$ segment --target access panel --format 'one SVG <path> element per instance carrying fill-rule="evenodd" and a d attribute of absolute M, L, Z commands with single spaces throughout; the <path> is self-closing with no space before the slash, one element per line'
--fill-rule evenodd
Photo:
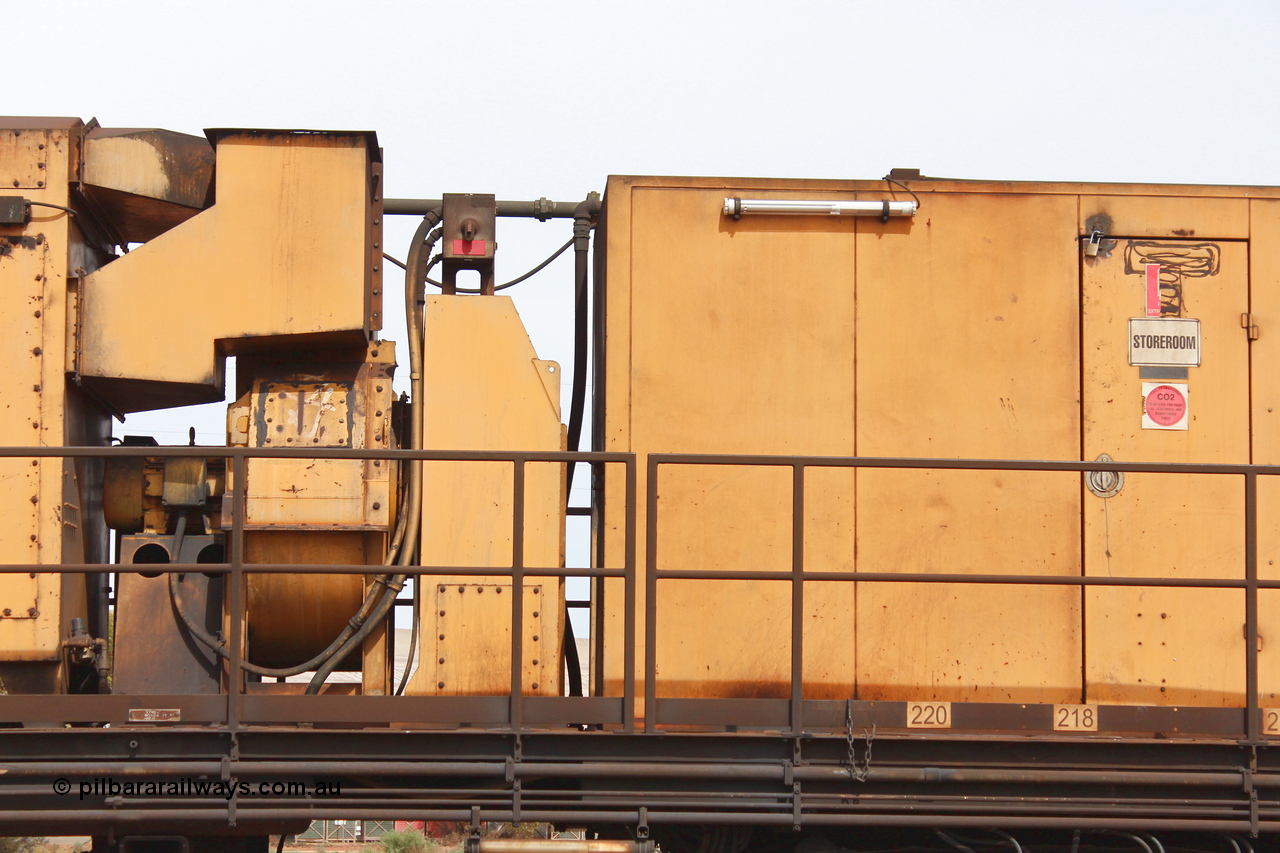
<path fill-rule="evenodd" d="M 1248 309 L 1249 279 L 1248 243 L 1239 240 L 1179 239 L 1170 237 L 1117 238 L 1095 257 L 1082 257 L 1083 445 L 1085 460 L 1105 455 L 1123 462 L 1249 463 L 1249 343 L 1239 319 Z M 1240 590 L 1091 587 L 1084 592 L 1086 693 L 1088 701 L 1104 703 L 1237 706 L 1244 704 L 1244 596 Z M 1099 577 L 1244 578 L 1244 490 L 1240 476 L 1130 473 L 1109 489 L 1084 490 L 1085 573 Z"/>

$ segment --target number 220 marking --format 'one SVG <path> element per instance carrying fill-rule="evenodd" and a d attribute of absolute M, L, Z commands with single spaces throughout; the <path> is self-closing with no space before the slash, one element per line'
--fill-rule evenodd
<path fill-rule="evenodd" d="M 951 702 L 907 702 L 907 728 L 951 728 Z"/>

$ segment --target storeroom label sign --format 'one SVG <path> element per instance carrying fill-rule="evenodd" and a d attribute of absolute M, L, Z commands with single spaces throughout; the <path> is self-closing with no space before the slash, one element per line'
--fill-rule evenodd
<path fill-rule="evenodd" d="M 1135 366 L 1177 366 L 1186 367 L 1199 366 L 1201 362 L 1201 345 L 1200 322 L 1196 319 L 1154 318 L 1131 318 L 1129 322 L 1129 364 Z"/>

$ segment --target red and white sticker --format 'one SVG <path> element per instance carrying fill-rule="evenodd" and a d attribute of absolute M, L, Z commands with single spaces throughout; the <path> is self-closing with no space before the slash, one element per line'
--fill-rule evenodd
<path fill-rule="evenodd" d="M 1161 317 L 1160 272 L 1161 268 L 1160 264 L 1146 264 L 1145 269 L 1146 299 L 1146 317 Z"/>
<path fill-rule="evenodd" d="M 1188 430 L 1188 385 L 1181 383 L 1142 383 L 1143 403 L 1142 428 L 1147 429 Z"/>

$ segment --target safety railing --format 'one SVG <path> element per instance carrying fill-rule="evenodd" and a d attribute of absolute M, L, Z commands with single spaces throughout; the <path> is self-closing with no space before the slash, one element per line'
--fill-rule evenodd
<path fill-rule="evenodd" d="M 1244 590 L 1245 708 L 1203 708 L 1103 705 L 1093 730 L 1112 733 L 1191 732 L 1242 738 L 1251 743 L 1261 742 L 1263 724 L 1259 698 L 1258 643 L 1258 592 L 1263 589 L 1280 589 L 1280 580 L 1258 579 L 1258 477 L 1280 475 L 1280 466 L 1253 465 L 1044 461 L 918 458 L 820 457 L 751 455 L 651 454 L 647 457 L 645 500 L 644 732 L 654 733 L 662 726 L 749 726 L 800 733 L 810 727 L 862 732 L 865 728 L 906 728 L 907 702 L 808 700 L 804 699 L 804 626 L 805 584 L 813 582 L 901 583 L 1210 589 Z M 1102 472 L 1239 476 L 1244 490 L 1243 531 L 1245 563 L 1242 578 L 1156 577 L 1110 577 L 1083 575 L 815 571 L 805 569 L 805 472 L 814 469 L 908 469 L 944 471 Z M 657 690 L 659 620 L 658 583 L 676 579 L 790 583 L 790 698 L 701 699 L 660 697 Z M 659 469 L 664 466 L 738 466 L 791 469 L 791 570 L 659 568 Z M 948 728 L 993 731 L 1052 732 L 1053 705 L 972 702 L 955 704 Z"/>
<path fill-rule="evenodd" d="M 344 724 L 356 726 L 396 723 L 492 726 L 517 731 L 532 725 L 594 724 L 635 730 L 635 679 L 626 680 L 621 696 L 526 696 L 522 682 L 525 577 L 622 579 L 626 612 L 624 657 L 633 672 L 636 658 L 636 462 L 633 454 L 576 452 L 498 452 L 329 449 L 292 449 L 124 446 L 118 447 L 2 447 L 0 458 L 21 458 L 195 457 L 225 460 L 229 486 L 223 503 L 226 561 L 222 563 L 186 563 L 0 565 L 0 573 L 223 573 L 229 581 L 227 684 L 241 686 L 218 695 L 0 695 L 0 724 L 53 720 L 60 724 L 154 722 L 210 723 L 234 732 L 248 725 Z M 257 695 L 244 689 L 246 607 L 245 576 L 251 574 L 369 574 L 385 568 L 367 565 L 247 563 L 244 558 L 247 510 L 246 466 L 249 459 L 374 459 L 399 461 L 501 463 L 512 464 L 512 562 L 510 566 L 417 565 L 397 567 L 412 576 L 507 577 L 511 579 L 511 679 L 509 696 L 409 696 Z M 586 463 L 595 467 L 622 466 L 625 472 L 624 565 L 616 567 L 546 567 L 525 565 L 526 519 L 526 465 L 533 463 Z"/>
<path fill-rule="evenodd" d="M 225 563 L 0 565 L 0 573 L 196 572 L 225 574 L 229 581 L 227 683 L 243 686 L 244 632 L 247 616 L 244 581 L 247 574 L 369 574 L 380 566 L 245 563 L 246 465 L 251 458 L 380 459 L 399 461 L 502 463 L 512 464 L 512 566 L 407 566 L 414 576 L 503 576 L 511 578 L 511 686 L 507 696 L 416 696 L 268 695 L 235 688 L 218 695 L 0 695 L 0 724 L 50 720 L 60 723 L 198 722 L 236 730 L 246 726 L 309 723 L 326 725 L 433 724 L 471 725 L 519 731 L 532 727 L 583 724 L 635 732 L 642 714 L 644 733 L 658 732 L 665 726 L 750 726 L 792 733 L 820 729 L 901 728 L 905 703 L 804 698 L 804 584 L 837 582 L 1167 588 L 1244 591 L 1245 708 L 1169 708 L 1105 706 L 1099 732 L 1160 731 L 1162 713 L 1180 713 L 1175 729 L 1262 742 L 1258 651 L 1260 590 L 1280 589 L 1280 581 L 1258 578 L 1258 477 L 1280 475 L 1279 466 L 959 459 L 650 454 L 646 460 L 644 568 L 637 566 L 637 465 L 634 453 L 412 451 L 179 447 L 0 447 L 0 458 L 200 457 L 225 459 L 230 484 L 223 510 L 230 512 Z M 1228 475 L 1243 479 L 1244 573 L 1235 578 L 835 571 L 805 569 L 805 473 L 814 468 L 1058 472 L 1084 474 L 1100 471 L 1147 474 Z M 785 582 L 791 587 L 789 697 L 782 699 L 680 699 L 657 695 L 658 583 L 677 579 Z M 663 466 L 708 466 L 783 468 L 791 470 L 791 570 L 659 568 L 659 471 Z M 521 675 L 524 635 L 523 579 L 527 577 L 581 577 L 622 579 L 624 588 L 622 637 L 605 638 L 624 645 L 620 696 L 526 696 Z M 596 508 L 623 515 L 623 565 L 612 567 L 529 568 L 524 562 L 526 465 L 533 463 L 616 465 L 625 469 L 624 506 Z M 953 729 L 1051 731 L 1044 719 L 1052 706 L 974 702 L 955 705 Z M 641 569 L 646 592 L 643 612 L 637 603 Z M 178 708 L 174 719 L 156 712 Z M 643 704 L 638 703 L 638 682 L 643 684 Z"/>

